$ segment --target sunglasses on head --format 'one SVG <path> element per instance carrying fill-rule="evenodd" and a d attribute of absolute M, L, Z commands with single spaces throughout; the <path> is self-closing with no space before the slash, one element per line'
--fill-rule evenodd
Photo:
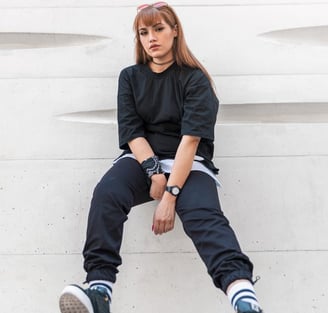
<path fill-rule="evenodd" d="M 148 7 L 150 7 L 159 8 L 164 6 L 168 6 L 168 3 L 164 2 L 155 2 L 157 3 L 149 4 L 143 4 L 138 6 L 137 9 L 137 13 L 138 13 L 144 9 Z"/>

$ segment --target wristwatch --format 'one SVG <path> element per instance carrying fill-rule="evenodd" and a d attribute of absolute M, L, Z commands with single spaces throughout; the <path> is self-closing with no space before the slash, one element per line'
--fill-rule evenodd
<path fill-rule="evenodd" d="M 167 191 L 172 194 L 172 195 L 176 197 L 180 194 L 181 190 L 182 189 L 175 185 L 173 186 L 166 186 L 165 191 Z"/>

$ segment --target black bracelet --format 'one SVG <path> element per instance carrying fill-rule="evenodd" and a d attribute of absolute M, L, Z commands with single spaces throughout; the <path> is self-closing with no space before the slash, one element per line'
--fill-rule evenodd
<path fill-rule="evenodd" d="M 149 178 L 155 174 L 160 174 L 164 173 L 161 167 L 158 156 L 155 155 L 145 160 L 141 163 L 141 165 L 144 171 Z"/>

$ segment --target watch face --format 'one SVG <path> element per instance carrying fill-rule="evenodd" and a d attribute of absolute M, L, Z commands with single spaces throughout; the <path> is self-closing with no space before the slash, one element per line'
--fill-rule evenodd
<path fill-rule="evenodd" d="M 178 187 L 173 187 L 172 190 L 172 194 L 176 196 L 178 195 L 180 191 Z"/>

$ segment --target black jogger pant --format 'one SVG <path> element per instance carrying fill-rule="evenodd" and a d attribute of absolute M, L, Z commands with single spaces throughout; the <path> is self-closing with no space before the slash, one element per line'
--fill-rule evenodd
<path fill-rule="evenodd" d="M 107 280 L 115 282 L 118 267 L 121 263 L 120 250 L 123 232 L 123 225 L 132 207 L 152 200 L 149 195 L 149 188 L 143 171 L 139 163 L 134 159 L 127 157 L 119 160 L 113 166 L 104 176 L 95 188 L 91 204 L 89 215 L 86 241 L 83 253 L 85 261 L 84 266 L 87 273 L 87 281 L 96 280 Z M 217 189 L 215 182 L 209 175 L 199 171 L 192 171 L 189 176 L 176 202 L 176 211 L 181 221 L 186 234 L 191 238 L 196 248 L 216 286 L 225 292 L 230 283 L 238 279 L 246 279 L 252 281 L 252 274 L 253 266 L 247 256 L 242 253 L 236 237 L 227 220 L 220 208 Z"/>

